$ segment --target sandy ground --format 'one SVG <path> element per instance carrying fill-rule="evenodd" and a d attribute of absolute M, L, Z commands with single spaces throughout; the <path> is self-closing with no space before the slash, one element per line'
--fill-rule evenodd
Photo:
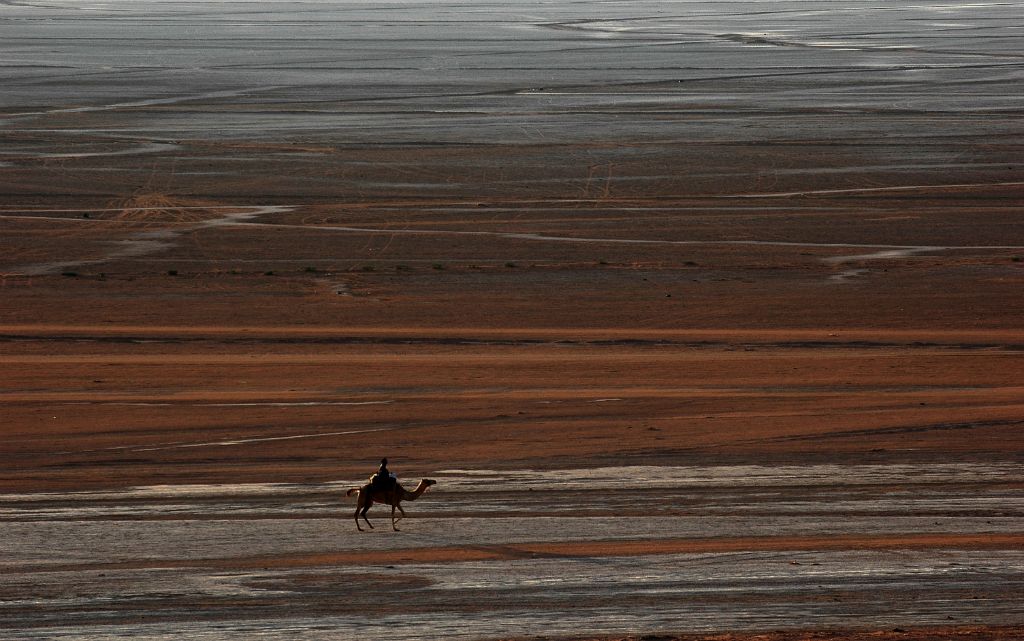
<path fill-rule="evenodd" d="M 974 639 L 978 641 L 994 641 L 1019 638 L 1019 631 L 1012 628 L 988 628 L 982 629 L 966 627 L 905 630 L 899 629 L 888 631 L 857 633 L 824 632 L 802 633 L 793 633 L 779 632 L 749 636 L 731 634 L 697 635 L 682 637 L 678 636 L 648 635 L 636 637 L 623 637 L 615 641 L 747 641 L 810 641 L 844 639 L 851 641 L 898 641 L 908 639 L 927 641 L 945 641 L 949 639 Z"/>
<path fill-rule="evenodd" d="M 1024 168 L 1019 108 L 1021 4 L 903 3 L 873 9 L 851 2 L 656 3 L 522 2 L 511 8 L 481 3 L 130 3 L 91 6 L 56 1 L 0 5 L 0 422 L 1 636 L 5 639 L 623 639 L 703 641 L 1002 641 L 1024 639 L 1024 326 Z M 436 480 L 392 532 L 386 508 L 372 509 L 373 532 L 357 532 L 345 490 L 362 482 L 384 455 L 407 485 Z"/>

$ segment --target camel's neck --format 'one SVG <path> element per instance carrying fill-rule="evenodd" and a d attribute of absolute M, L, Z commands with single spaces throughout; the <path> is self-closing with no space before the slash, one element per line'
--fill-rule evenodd
<path fill-rule="evenodd" d="M 404 500 L 414 500 L 420 497 L 426 490 L 428 486 L 421 482 L 417 486 L 413 491 L 403 490 L 404 496 Z"/>

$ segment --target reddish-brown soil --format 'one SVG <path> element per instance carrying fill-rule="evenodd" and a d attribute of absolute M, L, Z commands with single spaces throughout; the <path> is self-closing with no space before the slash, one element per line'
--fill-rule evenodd
<path fill-rule="evenodd" d="M 319 205 L 261 219 L 270 226 L 195 227 L 195 222 L 156 221 L 141 227 L 112 220 L 80 236 L 83 224 L 6 218 L 4 266 L 0 361 L 4 439 L 0 491 L 9 494 L 191 484 L 314 483 L 363 478 L 385 454 L 408 480 L 450 469 L 557 470 L 604 466 L 1006 464 L 1024 456 L 1024 333 L 1019 326 L 1023 270 L 1014 250 L 950 250 L 835 265 L 822 259 L 871 249 L 737 245 L 652 246 L 532 240 L 497 235 L 429 238 L 388 233 L 388 227 L 472 230 L 470 215 L 405 214 L 402 223 L 366 220 L 366 207 Z M 25 564 L 21 572 L 126 573 L 141 572 L 368 572 L 385 566 L 451 568 L 527 560 L 618 559 L 694 554 L 829 555 L 839 552 L 1007 553 L 1024 547 L 1020 534 L 907 531 L 841 535 L 662 537 L 621 540 L 591 538 L 501 544 L 394 543 L 381 549 L 262 553 Z M 693 238 L 695 220 L 707 238 L 732 238 L 738 229 L 727 216 L 682 214 L 649 230 L 584 209 L 571 212 L 577 232 L 538 214 L 489 220 L 504 231 L 623 238 Z M 647 637 L 675 641 L 1006 641 L 1024 638 L 1020 627 L 963 626 L 867 632 L 852 624 L 845 630 Z M 748 236 L 869 243 L 875 232 L 825 230 L 813 215 L 794 216 Z M 106 242 L 160 230 L 177 234 L 154 254 L 105 261 Z M 915 242 L 969 244 L 975 226 L 927 216 L 907 229 L 929 237 Z M 574 514 L 559 496 L 556 473 L 551 503 L 540 514 Z M 36 275 L 18 274 L 19 266 L 84 261 Z M 393 583 L 361 576 L 366 594 L 387 594 Z M 341 232 L 320 227 L 374 225 L 381 232 Z M 1023 489 L 1016 480 L 985 489 L 1011 495 Z M 988 599 L 1012 600 L 1011 589 L 991 586 Z M 456 516 L 487 519 L 467 503 Z M 186 602 L 166 599 L 154 603 L 155 612 Z M 430 515 L 431 498 L 409 511 Z M 902 480 L 880 491 L 907 492 Z M 622 518 L 644 519 L 639 507 Z M 894 206 L 873 201 L 867 210 Z"/>

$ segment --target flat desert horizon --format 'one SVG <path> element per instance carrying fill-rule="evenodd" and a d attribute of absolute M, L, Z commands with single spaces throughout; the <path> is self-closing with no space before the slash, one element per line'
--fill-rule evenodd
<path fill-rule="evenodd" d="M 1024 129 L 1021 114 L 1023 4 L 836 0 L 448 2 L 0 1 L 0 518 L 3 528 L 0 634 L 6 640 L 365 640 L 1006 641 L 1024 639 L 1024 296 Z M 426 478 L 437 483 L 406 498 L 396 529 L 388 505 L 373 505 L 359 532 L 348 490 L 362 485 L 383 456 L 408 491 Z"/>

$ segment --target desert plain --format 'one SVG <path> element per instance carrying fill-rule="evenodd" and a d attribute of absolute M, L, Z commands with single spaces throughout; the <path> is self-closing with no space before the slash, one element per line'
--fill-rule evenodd
<path fill-rule="evenodd" d="M 1024 639 L 1024 223 L 1022 2 L 659 2 L 220 2 L 0 2 L 0 134 L 0 627 L 2 639 L 648 639 L 800 641 L 1002 641 Z M 436 479 L 393 531 L 386 506 L 371 508 L 372 531 L 357 532 L 347 489 L 361 485 L 385 455 L 405 486 Z"/>

